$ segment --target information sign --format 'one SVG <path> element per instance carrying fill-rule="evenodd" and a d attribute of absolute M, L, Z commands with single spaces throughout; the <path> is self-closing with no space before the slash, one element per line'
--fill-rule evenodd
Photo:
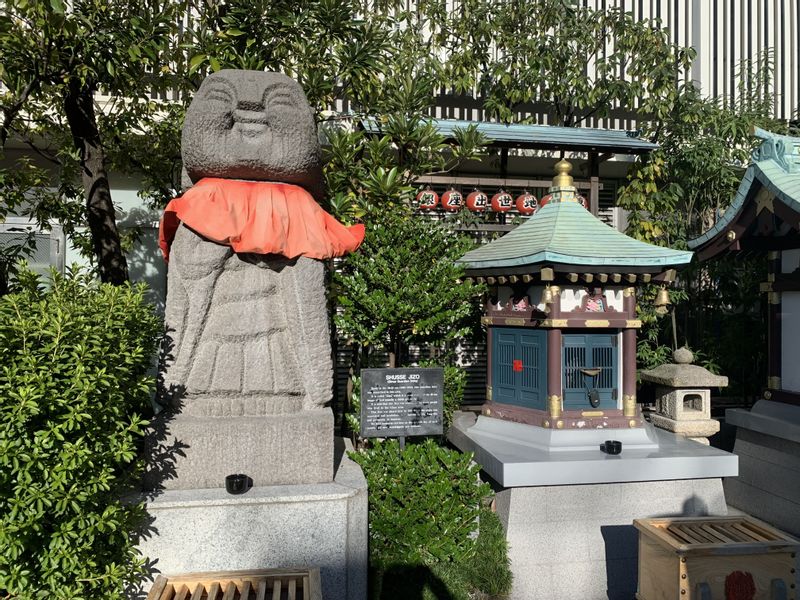
<path fill-rule="evenodd" d="M 388 368 L 386 369 L 362 369 L 361 374 L 361 437 L 397 437 L 435 435 L 441 435 L 443 431 L 443 368 Z"/>

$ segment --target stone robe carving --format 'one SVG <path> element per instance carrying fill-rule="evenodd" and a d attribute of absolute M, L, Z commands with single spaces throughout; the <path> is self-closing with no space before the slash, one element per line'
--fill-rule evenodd
<path fill-rule="evenodd" d="M 171 394 L 174 400 L 179 400 L 187 414 L 229 415 L 257 415 L 290 413 L 324 406 L 331 398 L 332 370 L 324 282 L 324 268 L 320 261 L 303 257 L 292 260 L 283 257 L 235 254 L 229 247 L 207 241 L 182 224 L 173 243 L 169 267 L 168 298 L 166 313 L 168 344 L 172 354 L 163 378 L 166 391 L 179 390 L 180 394 Z"/>

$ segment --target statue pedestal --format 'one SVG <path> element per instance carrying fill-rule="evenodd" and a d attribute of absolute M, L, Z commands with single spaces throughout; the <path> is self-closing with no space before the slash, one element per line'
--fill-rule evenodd
<path fill-rule="evenodd" d="M 175 414 L 163 412 L 155 419 L 148 438 L 148 462 L 144 482 L 146 490 L 166 490 L 223 488 L 226 475 L 241 473 L 251 477 L 254 487 L 279 485 L 324 483 L 334 481 L 334 420 L 330 407 L 287 414 L 269 415 L 220 415 L 194 414 L 186 411 Z"/>
<path fill-rule="evenodd" d="M 629 600 L 635 597 L 637 586 L 638 533 L 632 523 L 637 518 L 664 516 L 699 516 L 727 514 L 721 479 L 690 480 L 503 488 L 497 491 L 496 508 L 505 528 L 514 580 L 510 600 L 546 600 L 574 598 L 584 600 Z"/>
<path fill-rule="evenodd" d="M 147 532 L 138 547 L 148 559 L 153 579 L 161 572 L 165 575 L 196 572 L 272 568 L 320 567 L 323 598 L 333 600 L 363 600 L 367 593 L 367 550 L 368 546 L 367 485 L 360 467 L 344 455 L 344 444 L 340 443 L 337 454 L 341 456 L 332 482 L 324 483 L 253 487 L 243 495 L 230 495 L 223 489 L 200 489 L 168 490 L 146 498 L 148 512 L 151 518 Z"/>
<path fill-rule="evenodd" d="M 462 451 L 474 452 L 476 461 L 488 475 L 504 487 L 517 487 L 717 478 L 735 476 L 739 472 L 735 455 L 691 441 L 647 424 L 643 427 L 627 429 L 590 429 L 554 430 L 482 416 L 476 419 L 473 414 L 457 413 L 448 435 L 451 442 Z M 622 454 L 613 456 L 600 452 L 599 447 L 607 438 L 622 442 Z"/>

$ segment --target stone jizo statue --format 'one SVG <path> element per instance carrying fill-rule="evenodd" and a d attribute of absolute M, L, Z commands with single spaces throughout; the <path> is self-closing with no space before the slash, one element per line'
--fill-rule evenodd
<path fill-rule="evenodd" d="M 215 457 L 188 456 L 193 446 L 207 456 L 213 444 L 200 434 L 203 427 L 232 432 L 257 418 L 300 444 L 304 435 L 333 428 L 329 409 L 321 409 L 331 398 L 333 375 L 324 282 L 324 260 L 356 249 L 363 238 L 363 226 L 345 228 L 316 203 L 322 196 L 321 155 L 313 113 L 299 84 L 282 74 L 247 71 L 224 70 L 206 77 L 187 111 L 182 138 L 182 158 L 193 187 L 168 205 L 162 222 L 160 244 L 169 261 L 166 312 L 166 332 L 160 390 L 163 401 L 180 411 L 173 426 L 190 438 L 186 461 L 189 476 L 178 467 L 178 487 L 219 487 L 223 471 L 249 473 L 246 462 L 226 455 L 244 452 L 233 447 Z M 266 441 L 265 454 L 281 454 L 274 439 Z M 275 465 L 265 476 L 267 483 L 275 483 Z M 219 464 L 212 478 L 204 461 Z M 306 414 L 306 421 L 288 416 Z"/>

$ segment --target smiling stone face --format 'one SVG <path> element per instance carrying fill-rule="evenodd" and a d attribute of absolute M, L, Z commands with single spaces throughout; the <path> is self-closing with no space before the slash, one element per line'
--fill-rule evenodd
<path fill-rule="evenodd" d="M 282 182 L 302 186 L 319 199 L 321 191 L 321 154 L 313 112 L 299 84 L 283 74 L 254 71 L 223 70 L 206 77 L 187 111 L 182 134 L 182 156 L 185 168 L 193 182 L 206 177 Z"/>

